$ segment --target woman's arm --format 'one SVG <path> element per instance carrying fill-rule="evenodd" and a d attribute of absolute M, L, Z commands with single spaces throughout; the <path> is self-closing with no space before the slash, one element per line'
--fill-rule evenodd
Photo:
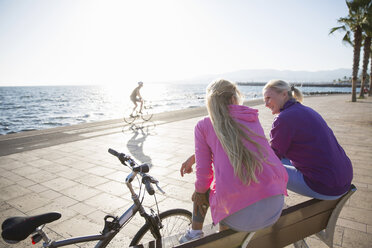
<path fill-rule="evenodd" d="M 186 161 L 182 163 L 180 171 L 182 178 L 184 175 L 185 174 L 191 174 L 189 173 L 193 172 L 193 168 L 192 167 L 194 163 L 195 165 L 195 154 L 194 154 L 190 156 Z"/>
<path fill-rule="evenodd" d="M 142 98 L 140 92 L 140 88 L 138 88 L 137 91 L 137 95 L 141 100 Z"/>
<path fill-rule="evenodd" d="M 195 191 L 201 193 L 205 193 L 210 187 L 214 178 L 214 174 L 212 164 L 212 152 L 210 147 L 207 142 L 208 124 L 205 124 L 206 118 L 197 124 L 194 131 L 195 137 L 195 150 L 196 172 Z"/>
<path fill-rule="evenodd" d="M 279 158 L 279 159 L 284 158 L 291 144 L 293 136 L 294 128 L 287 121 L 282 119 L 276 118 L 273 123 L 272 128 L 270 132 L 270 143 L 271 147 Z"/>

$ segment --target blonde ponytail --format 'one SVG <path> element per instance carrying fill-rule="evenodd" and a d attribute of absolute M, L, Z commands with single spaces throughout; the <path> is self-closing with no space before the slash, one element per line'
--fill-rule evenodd
<path fill-rule="evenodd" d="M 243 183 L 248 184 L 252 181 L 257 182 L 256 172 L 262 172 L 262 163 L 264 155 L 262 154 L 260 145 L 248 136 L 246 132 L 258 136 L 260 136 L 250 130 L 249 128 L 234 121 L 230 115 L 228 106 L 233 103 L 233 98 L 238 103 L 242 103 L 242 96 L 236 85 L 226 80 L 221 79 L 213 82 L 207 87 L 207 108 L 215 132 L 234 169 L 235 174 Z M 258 154 L 251 151 L 244 145 L 243 140 L 244 140 L 252 144 L 257 148 Z"/>

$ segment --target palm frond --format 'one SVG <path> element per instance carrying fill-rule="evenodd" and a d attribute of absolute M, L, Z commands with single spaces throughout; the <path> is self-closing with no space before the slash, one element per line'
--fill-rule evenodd
<path fill-rule="evenodd" d="M 353 46 L 353 42 L 351 40 L 351 35 L 349 31 L 347 32 L 346 33 L 343 38 L 342 41 L 344 44 Z"/>
<path fill-rule="evenodd" d="M 346 26 L 344 25 L 342 26 L 331 28 L 331 29 L 329 33 L 330 34 L 334 33 L 336 31 L 347 31 Z"/>

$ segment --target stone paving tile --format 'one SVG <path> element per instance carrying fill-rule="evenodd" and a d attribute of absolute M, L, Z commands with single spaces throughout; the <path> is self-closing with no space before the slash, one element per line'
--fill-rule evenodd
<path fill-rule="evenodd" d="M 52 163 L 48 165 L 44 165 L 38 168 L 46 171 L 47 171 L 53 174 L 58 174 L 60 172 L 65 171 L 69 169 L 69 167 L 61 164 L 59 164 L 55 162 Z"/>
<path fill-rule="evenodd" d="M 20 167 L 16 169 L 14 169 L 11 171 L 21 176 L 40 172 L 42 171 L 38 168 L 36 168 L 29 166 L 23 166 L 25 167 Z"/>
<path fill-rule="evenodd" d="M 26 166 L 25 165 L 23 162 L 12 159 L 9 162 L 5 163 L 4 163 L 1 165 L 3 169 L 8 170 L 16 169 L 22 167 Z"/>
<path fill-rule="evenodd" d="M 112 173 L 115 171 L 112 169 L 106 168 L 102 166 L 97 166 L 90 168 L 86 170 L 89 173 L 94 174 L 98 176 L 104 176 Z"/>
<path fill-rule="evenodd" d="M 41 187 L 44 187 L 46 190 L 39 193 L 39 195 L 52 200 L 62 196 L 62 194 L 60 194 L 60 193 L 50 189 L 44 186 Z"/>
<path fill-rule="evenodd" d="M 78 201 L 67 196 L 61 195 L 61 196 L 54 199 L 54 202 L 62 206 L 67 207 L 68 207 L 77 203 Z"/>
<path fill-rule="evenodd" d="M 75 182 L 80 183 L 85 185 L 94 187 L 95 186 L 99 185 L 108 181 L 109 179 L 104 178 L 99 176 L 90 174 L 90 175 L 85 176 L 80 178 L 75 179 Z"/>
<path fill-rule="evenodd" d="M 75 158 L 71 157 L 60 157 L 62 158 L 54 159 L 53 161 L 59 164 L 64 165 L 68 167 L 71 167 L 79 161 Z"/>
<path fill-rule="evenodd" d="M 357 207 L 353 207 L 345 206 L 342 211 L 341 217 L 342 215 L 342 217 L 351 221 L 354 221 L 358 223 L 364 223 L 370 225 L 372 225 L 372 212 L 369 210 L 361 209 Z"/>
<path fill-rule="evenodd" d="M 11 185 L 14 184 L 16 183 L 14 182 L 13 181 L 3 177 L 0 177 L 0 189 Z"/>
<path fill-rule="evenodd" d="M 12 164 L 15 160 L 14 159 L 9 157 L 10 156 L 3 156 L 1 160 L 0 161 L 0 167 L 8 167 L 11 162 Z"/>
<path fill-rule="evenodd" d="M 364 232 L 357 231 L 353 229 L 345 228 L 344 234 L 343 237 L 342 247 L 363 248 L 370 248 L 372 243 L 372 235 L 369 234 Z"/>
<path fill-rule="evenodd" d="M 372 225 L 367 225 L 367 233 L 368 233 L 372 234 Z"/>
<path fill-rule="evenodd" d="M 73 168 L 69 168 L 64 171 L 60 172 L 59 175 L 65 178 L 72 180 L 83 177 L 87 174 L 85 173 L 87 172 Z"/>
<path fill-rule="evenodd" d="M 95 188 L 107 193 L 117 196 L 121 196 L 124 194 L 124 190 L 127 191 L 126 189 L 127 189 L 124 183 L 120 182 L 112 181 L 108 181 L 108 182 L 101 184 L 95 187 Z"/>
<path fill-rule="evenodd" d="M 102 193 L 94 197 L 87 199 L 85 202 L 90 205 L 105 212 L 112 212 L 118 209 L 120 209 L 131 204 L 131 202 L 122 198 L 106 193 Z"/>
<path fill-rule="evenodd" d="M 364 223 L 360 223 L 339 217 L 337 223 L 337 225 L 353 229 L 359 231 L 366 232 L 367 230 L 367 225 Z"/>
<path fill-rule="evenodd" d="M 127 172 L 119 170 L 105 176 L 106 180 L 106 181 L 111 180 L 123 183 L 124 182 L 126 177 L 127 177 L 129 170 L 128 168 L 127 171 Z M 122 169 L 125 170 L 124 166 Z"/>
<path fill-rule="evenodd" d="M 33 153 L 27 152 L 21 152 L 23 153 L 18 153 L 10 155 L 8 155 L 8 158 L 13 158 L 15 160 L 19 161 L 23 163 L 27 161 L 27 162 L 32 161 L 39 159 L 39 157 Z"/>
<path fill-rule="evenodd" d="M 29 193 L 24 195 L 7 201 L 9 204 L 23 212 L 27 213 L 35 209 L 45 205 L 49 203 L 51 201 L 35 193 Z"/>
<path fill-rule="evenodd" d="M 79 162 L 72 164 L 71 167 L 75 168 L 73 169 L 83 170 L 85 171 L 86 170 L 94 167 L 97 166 L 91 159 L 86 159 L 86 161 L 84 157 L 81 157 Z"/>
<path fill-rule="evenodd" d="M 0 199 L 7 202 L 12 199 L 28 194 L 32 192 L 28 189 L 19 185 L 10 185 L 10 186 L 2 188 L 1 190 Z"/>
<path fill-rule="evenodd" d="M 80 214 L 85 215 L 85 216 L 97 210 L 93 207 L 83 203 L 80 202 L 76 204 L 69 207 L 71 209 L 79 213 Z"/>
<path fill-rule="evenodd" d="M 70 237 L 83 236 L 87 235 L 98 234 L 101 230 L 102 232 L 102 226 L 91 221 L 83 216 L 79 215 L 78 215 L 64 221 L 60 222 L 53 227 L 54 231 L 65 237 Z"/>
<path fill-rule="evenodd" d="M 58 177 L 60 178 L 56 178 L 49 181 L 44 182 L 41 184 L 53 190 L 58 191 L 59 191 L 72 186 L 77 185 L 77 183 L 71 180 L 64 178 Z"/>
<path fill-rule="evenodd" d="M 17 185 L 18 184 L 26 188 L 30 188 L 30 187 L 35 185 L 37 183 L 33 181 L 28 179 L 22 179 L 24 180 L 17 181 Z"/>
<path fill-rule="evenodd" d="M 56 151 L 52 149 L 51 148 L 49 152 L 44 154 L 38 155 L 39 157 L 44 159 L 53 161 L 61 158 L 68 157 L 69 155 L 70 154 L 66 152 Z"/>
<path fill-rule="evenodd" d="M 160 186 L 166 191 L 166 195 L 157 194 L 157 200 L 161 211 L 177 207 L 192 210 L 191 196 L 195 174 L 180 177 L 179 170 L 181 163 L 194 151 L 193 130 L 200 117 L 158 125 L 150 131 L 120 132 L 94 137 L 87 139 L 0 157 L 0 221 L 2 222 L 6 217 L 16 215 L 34 215 L 51 211 L 58 211 L 62 213 L 61 220 L 48 224 L 52 237 L 66 237 L 88 234 L 96 234 L 103 229 L 103 217 L 107 214 L 121 215 L 132 204 L 130 196 L 124 182 L 130 170 L 119 164 L 118 160 L 106 152 L 110 147 L 133 156 L 139 162 L 150 162 L 153 166 L 150 173 L 160 181 Z M 372 99 L 358 100 L 357 104 L 349 102 L 349 95 L 341 95 L 329 97 L 307 97 L 304 103 L 319 112 L 324 118 L 353 162 L 354 170 L 354 184 L 359 188 L 348 202 L 341 213 L 336 229 L 334 247 L 370 247 L 372 232 Z M 143 219 L 137 215 L 114 242 L 112 247 L 122 247 L 129 243 L 138 228 L 144 224 Z M 263 105 L 257 105 L 260 120 L 267 138 L 274 117 Z M 310 199 L 290 192 L 285 204 L 292 205 Z M 317 237 L 313 236 L 306 238 L 311 247 L 326 247 Z M 145 197 L 144 206 L 155 206 L 154 197 Z M 13 247 L 28 247 L 25 241 Z M 9 246 L 0 240 L 0 248 Z M 211 223 L 211 217 L 208 213 L 206 223 Z M 92 247 L 92 244 L 78 247 Z M 138 187 L 134 185 L 136 192 Z"/>
<path fill-rule="evenodd" d="M 78 184 L 68 188 L 58 191 L 60 193 L 71 198 L 80 202 L 90 198 L 101 193 L 102 191 L 92 188 L 82 184 Z"/>
<path fill-rule="evenodd" d="M 48 166 L 52 164 L 53 163 L 49 160 L 43 159 L 36 159 L 38 160 L 28 161 L 27 160 L 27 164 L 36 168 L 39 168 L 44 166 Z"/>
<path fill-rule="evenodd" d="M 14 173 L 11 171 L 7 171 L 2 174 L 3 177 L 13 181 L 14 182 L 16 182 L 24 179 L 24 177 L 20 176 L 19 175 Z"/>

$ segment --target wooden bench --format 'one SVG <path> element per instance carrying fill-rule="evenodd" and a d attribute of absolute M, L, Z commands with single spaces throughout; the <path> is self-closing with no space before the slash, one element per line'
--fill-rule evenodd
<path fill-rule="evenodd" d="M 315 234 L 329 247 L 333 247 L 333 241 L 335 228 L 338 217 L 345 203 L 356 190 L 356 186 L 352 185 L 348 193 L 336 200 L 321 200 L 313 199 L 288 208 L 283 210 L 280 218 L 273 226 L 254 232 L 237 232 L 230 229 L 221 232 L 217 232 L 199 239 L 183 244 L 178 244 L 179 235 L 174 237 L 168 237 L 161 240 L 153 241 L 147 244 L 135 246 L 135 248 L 148 248 L 152 247 L 157 248 L 164 247 L 187 248 L 195 247 L 202 248 L 219 248 L 236 247 L 259 248 L 263 247 L 268 248 L 284 247 L 293 243 L 296 248 L 303 248 L 308 247 L 304 239 Z"/>

